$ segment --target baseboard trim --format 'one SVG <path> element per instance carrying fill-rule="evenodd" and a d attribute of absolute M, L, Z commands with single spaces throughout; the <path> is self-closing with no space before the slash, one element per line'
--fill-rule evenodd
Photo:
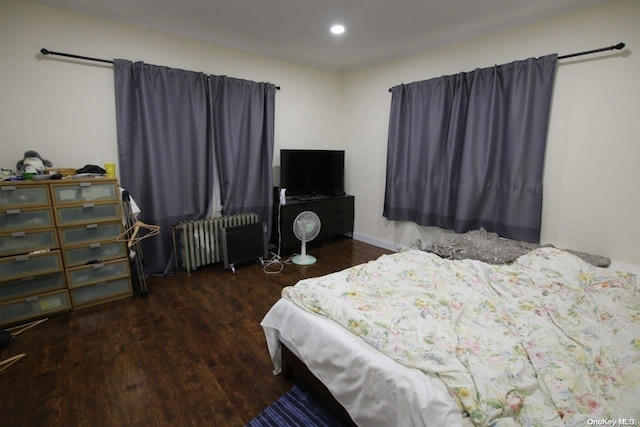
<path fill-rule="evenodd" d="M 362 233 L 354 232 L 353 235 L 353 239 L 379 247 L 385 249 L 392 251 L 397 251 L 402 245 L 395 244 L 395 243 L 373 237 Z"/>

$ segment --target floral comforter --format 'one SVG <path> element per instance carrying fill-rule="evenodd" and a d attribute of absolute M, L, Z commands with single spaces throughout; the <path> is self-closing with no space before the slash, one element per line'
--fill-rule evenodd
<path fill-rule="evenodd" d="M 304 280 L 283 290 L 283 296 L 306 310 L 329 317 L 396 361 L 410 367 L 438 374 L 463 411 L 476 425 L 580 425 L 592 425 L 599 420 L 635 419 L 636 426 L 640 417 L 640 292 L 634 275 L 593 267 L 573 255 L 557 249 L 543 248 L 522 256 L 509 265 L 491 265 L 471 260 L 451 261 L 423 251 L 413 250 L 384 256 L 375 261 L 322 277 Z"/>

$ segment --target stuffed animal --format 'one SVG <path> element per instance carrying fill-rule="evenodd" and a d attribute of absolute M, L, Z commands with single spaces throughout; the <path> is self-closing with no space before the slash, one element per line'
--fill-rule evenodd
<path fill-rule="evenodd" d="M 30 150 L 25 152 L 23 160 L 18 161 L 16 165 L 16 169 L 21 172 L 29 173 L 44 174 L 45 166 L 50 167 L 53 165 L 49 160 L 44 159 L 35 151 Z"/>

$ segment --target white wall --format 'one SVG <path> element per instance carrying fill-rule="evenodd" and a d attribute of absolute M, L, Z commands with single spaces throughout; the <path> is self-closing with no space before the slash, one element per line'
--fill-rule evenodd
<path fill-rule="evenodd" d="M 447 233 L 438 229 L 417 226 L 411 223 L 388 221 L 382 217 L 386 161 L 387 131 L 391 96 L 387 89 L 396 85 L 557 52 L 561 55 L 613 45 L 621 41 L 628 43 L 625 50 L 560 61 L 556 81 L 545 164 L 542 233 L 542 242 L 603 255 L 625 263 L 640 265 L 640 125 L 640 57 L 637 53 L 640 47 L 640 2 L 636 0 L 618 0 L 604 3 L 520 27 L 481 37 L 429 52 L 417 54 L 344 73 L 342 132 L 352 160 L 347 172 L 350 192 L 356 196 L 356 238 L 392 248 L 399 244 L 409 245 L 420 237 L 425 244 L 446 237 Z"/>
<path fill-rule="evenodd" d="M 112 66 L 38 54 L 41 48 L 61 52 L 106 59 L 118 58 L 258 81 L 268 81 L 282 87 L 276 96 L 275 153 L 281 148 L 318 147 L 336 148 L 341 143 L 340 126 L 341 107 L 340 103 L 341 77 L 339 73 L 245 53 L 181 37 L 67 11 L 22 0 L 1 0 L 0 9 L 0 166 L 13 169 L 28 148 L 35 150 L 58 167 L 78 168 L 88 164 L 101 165 L 106 162 L 117 162 L 115 104 Z"/>
<path fill-rule="evenodd" d="M 244 53 L 193 40 L 49 7 L 24 0 L 1 0 L 0 11 L 0 166 L 11 169 L 27 149 L 35 149 L 60 168 L 117 162 L 115 111 L 112 68 L 108 66 L 39 55 L 40 48 L 101 58 L 119 58 L 259 81 L 270 81 L 282 87 L 276 98 L 276 154 L 280 148 L 346 148 L 346 190 L 356 196 L 356 238 L 389 247 L 412 243 L 418 236 L 426 243 L 447 235 L 445 231 L 399 222 L 388 222 L 382 217 L 390 86 L 556 52 L 563 54 L 627 42 L 629 47 L 621 54 L 602 54 L 562 62 L 558 69 L 545 168 L 542 231 L 542 242 L 608 256 L 627 265 L 640 265 L 640 230 L 635 226 L 640 216 L 640 100 L 640 58 L 633 52 L 640 47 L 640 1 L 618 0 L 438 49 L 339 74 L 330 71 Z"/>

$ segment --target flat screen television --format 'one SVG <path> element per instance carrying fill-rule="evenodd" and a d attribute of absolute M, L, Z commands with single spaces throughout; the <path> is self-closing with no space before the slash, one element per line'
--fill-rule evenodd
<path fill-rule="evenodd" d="M 280 149 L 280 187 L 286 189 L 286 195 L 293 197 L 312 197 L 325 196 L 334 197 L 344 195 L 344 168 L 345 150 L 340 150 Z"/>

